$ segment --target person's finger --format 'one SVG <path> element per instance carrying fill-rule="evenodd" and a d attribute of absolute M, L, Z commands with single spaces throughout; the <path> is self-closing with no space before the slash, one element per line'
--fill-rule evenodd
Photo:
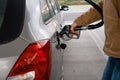
<path fill-rule="evenodd" d="M 77 35 L 79 34 L 79 31 L 75 31 L 74 28 L 78 25 L 74 22 L 75 23 L 71 24 L 71 29 L 70 29 L 72 34 Z"/>
<path fill-rule="evenodd" d="M 74 28 L 78 25 L 76 23 L 72 23 L 71 26 L 71 31 L 74 32 Z"/>
<path fill-rule="evenodd" d="M 75 31 L 70 33 L 74 34 L 72 35 L 79 35 L 79 31 Z"/>

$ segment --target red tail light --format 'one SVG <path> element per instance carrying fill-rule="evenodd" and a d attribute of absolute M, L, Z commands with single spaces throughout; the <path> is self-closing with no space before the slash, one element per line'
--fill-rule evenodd
<path fill-rule="evenodd" d="M 50 41 L 45 41 L 43 42 L 30 44 L 23 53 L 18 60 L 12 70 L 9 75 L 8 80 L 49 80 L 50 76 L 51 56 Z"/>

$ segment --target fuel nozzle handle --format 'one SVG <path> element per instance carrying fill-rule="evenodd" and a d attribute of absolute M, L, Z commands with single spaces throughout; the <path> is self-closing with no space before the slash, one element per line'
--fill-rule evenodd
<path fill-rule="evenodd" d="M 77 26 L 73 29 L 76 31 L 86 30 L 90 30 L 98 28 L 102 26 L 102 23 L 101 22 L 99 23 L 96 25 L 96 24 L 84 26 Z M 61 32 L 60 31 L 60 36 L 64 35 L 64 34 L 68 35 L 72 32 L 70 31 L 71 25 L 65 25 Z"/>
<path fill-rule="evenodd" d="M 79 35 L 74 35 L 72 34 L 70 28 L 71 30 L 71 25 L 65 25 L 64 27 L 59 34 L 59 35 L 63 40 L 67 41 L 73 39 L 78 39 L 80 35 L 80 30 L 78 34 Z"/>
<path fill-rule="evenodd" d="M 65 25 L 64 27 L 59 34 L 61 38 L 64 34 L 66 34 L 68 35 L 70 33 L 70 29 L 71 25 Z"/>
<path fill-rule="evenodd" d="M 79 35 L 77 36 L 76 36 L 72 34 L 70 28 L 71 30 L 71 25 L 65 25 L 64 27 L 59 34 L 60 37 L 67 41 L 67 40 L 74 39 L 72 38 L 77 39 L 80 37 L 80 31 L 85 30 L 90 30 L 98 28 L 103 24 L 101 23 L 98 24 L 96 25 L 97 24 L 93 25 L 88 25 L 84 27 L 85 26 L 77 26 L 73 29 L 76 31 L 79 31 Z"/>

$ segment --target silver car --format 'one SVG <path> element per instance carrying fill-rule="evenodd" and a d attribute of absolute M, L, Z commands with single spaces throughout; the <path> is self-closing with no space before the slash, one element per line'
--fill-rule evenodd
<path fill-rule="evenodd" d="M 63 50 L 61 49 L 63 44 L 61 46 L 62 41 L 59 37 L 59 34 L 61 26 L 63 20 L 61 15 L 60 10 L 57 0 L 0 0 L 0 80 L 61 80 L 62 78 L 62 68 Z"/>

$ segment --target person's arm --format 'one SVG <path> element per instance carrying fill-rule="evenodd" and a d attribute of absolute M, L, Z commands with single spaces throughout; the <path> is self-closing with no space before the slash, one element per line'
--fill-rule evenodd
<path fill-rule="evenodd" d="M 100 14 L 95 8 L 91 7 L 88 11 L 84 13 L 75 19 L 71 26 L 71 32 L 73 33 L 77 33 L 74 31 L 74 27 L 79 26 L 84 26 L 96 21 L 101 19 L 102 17 Z M 98 4 L 98 6 L 102 7 L 101 8 L 102 10 L 103 6 L 103 2 L 101 0 Z"/>

